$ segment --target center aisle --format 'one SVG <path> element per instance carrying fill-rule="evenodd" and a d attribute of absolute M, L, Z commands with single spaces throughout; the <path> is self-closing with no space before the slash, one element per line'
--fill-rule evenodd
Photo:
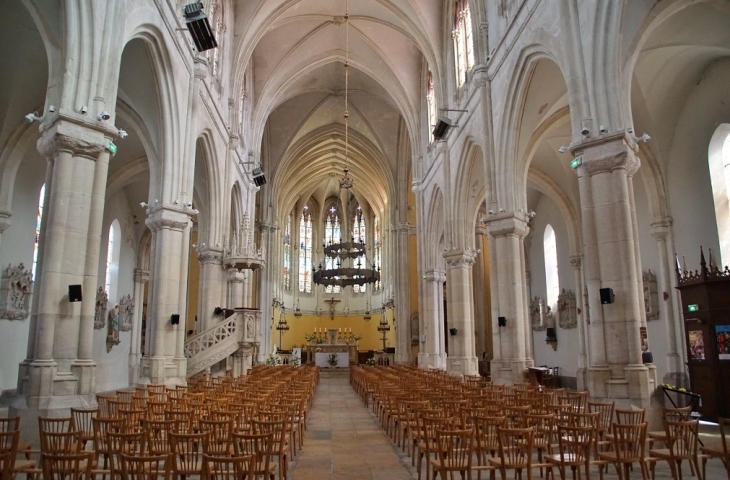
<path fill-rule="evenodd" d="M 377 420 L 365 406 L 349 384 L 349 376 L 343 372 L 322 372 L 315 396 L 305 439 L 304 447 L 298 455 L 290 470 L 292 480 L 350 479 L 355 480 L 410 480 L 416 478 L 415 471 L 410 465 L 410 459 L 398 450 L 377 424 Z"/>

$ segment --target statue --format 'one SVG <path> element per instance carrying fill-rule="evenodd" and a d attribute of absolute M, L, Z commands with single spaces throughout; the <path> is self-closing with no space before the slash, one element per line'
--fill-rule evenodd
<path fill-rule="evenodd" d="M 419 344 L 420 329 L 419 324 L 419 317 L 417 313 L 411 317 L 411 325 L 410 323 L 411 331 L 411 344 L 414 346 Z"/>
<path fill-rule="evenodd" d="M 119 324 L 120 307 L 118 303 L 108 312 L 108 322 L 107 347 L 107 353 L 116 345 L 120 344 L 119 334 L 120 322 Z"/>
<path fill-rule="evenodd" d="M 28 317 L 30 310 L 30 297 L 33 287 L 33 282 L 31 272 L 25 270 L 25 264 L 21 263 L 16 267 L 10 265 L 4 270 L 0 283 L 0 318 L 15 320 L 23 320 Z"/>
<path fill-rule="evenodd" d="M 106 292 L 104 291 L 103 287 L 98 287 L 96 294 L 95 308 L 94 325 L 94 329 L 103 329 L 106 325 L 105 317 L 104 313 L 106 309 L 108 301 L 108 297 Z"/>

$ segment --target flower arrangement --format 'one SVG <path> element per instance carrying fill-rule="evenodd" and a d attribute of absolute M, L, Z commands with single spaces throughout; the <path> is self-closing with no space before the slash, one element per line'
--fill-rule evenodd
<path fill-rule="evenodd" d="M 333 353 L 329 355 L 327 359 L 327 363 L 332 367 L 336 367 L 338 364 L 337 356 L 336 353 Z"/>
<path fill-rule="evenodd" d="M 289 365 L 293 367 L 299 367 L 301 364 L 300 358 L 296 356 L 293 355 L 290 360 L 290 361 Z"/>
<path fill-rule="evenodd" d="M 353 338 L 356 342 L 360 340 L 361 338 L 362 337 L 358 334 L 355 334 L 353 337 Z"/>
<path fill-rule="evenodd" d="M 367 366 L 373 367 L 376 365 L 375 358 L 373 357 L 371 357 L 367 359 L 365 363 L 366 363 Z"/>
<path fill-rule="evenodd" d="M 279 356 L 275 349 L 275 351 L 271 353 L 265 362 L 267 366 L 272 366 L 281 365 L 283 364 L 283 360 L 280 355 Z"/>

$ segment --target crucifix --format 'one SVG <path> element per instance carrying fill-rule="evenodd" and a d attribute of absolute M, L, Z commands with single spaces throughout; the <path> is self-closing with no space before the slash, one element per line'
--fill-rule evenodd
<path fill-rule="evenodd" d="M 329 310 L 330 308 L 330 314 L 331 320 L 334 320 L 335 306 L 335 304 L 340 302 L 342 300 L 335 300 L 333 296 L 331 299 L 323 301 L 330 304 Z"/>

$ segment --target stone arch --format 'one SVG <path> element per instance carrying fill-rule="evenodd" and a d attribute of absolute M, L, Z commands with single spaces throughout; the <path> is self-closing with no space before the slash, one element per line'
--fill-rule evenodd
<path fill-rule="evenodd" d="M 213 245 L 221 241 L 221 232 L 225 230 L 223 220 L 225 216 L 223 210 L 225 203 L 224 197 L 216 193 L 223 191 L 219 167 L 220 163 L 216 157 L 216 151 L 211 131 L 206 129 L 197 137 L 193 185 L 194 198 L 199 198 L 198 209 L 199 224 L 200 232 L 207 232 L 207 244 Z"/>
<path fill-rule="evenodd" d="M 444 200 L 442 191 L 438 186 L 434 186 L 430 196 L 429 207 L 425 220 L 427 227 L 428 237 L 424 243 L 427 247 L 427 251 L 423 252 L 425 262 L 426 270 L 432 270 L 438 268 L 443 268 L 443 262 L 442 251 L 439 251 L 439 245 L 445 248 L 445 221 Z"/>
<path fill-rule="evenodd" d="M 554 181 L 547 175 L 535 169 L 528 171 L 527 184 L 553 201 L 557 206 L 562 215 L 568 231 L 568 240 L 570 251 L 570 256 L 580 255 L 582 243 L 578 213 L 568 197 Z"/>
<path fill-rule="evenodd" d="M 479 211 L 486 198 L 487 185 L 490 183 L 486 172 L 484 172 L 483 151 L 480 145 L 470 138 L 466 141 L 462 154 L 462 158 L 457 169 L 454 191 L 454 200 L 451 215 L 454 220 L 452 238 L 454 245 L 457 249 L 475 248 L 474 241 L 474 229 L 479 216 Z"/>

